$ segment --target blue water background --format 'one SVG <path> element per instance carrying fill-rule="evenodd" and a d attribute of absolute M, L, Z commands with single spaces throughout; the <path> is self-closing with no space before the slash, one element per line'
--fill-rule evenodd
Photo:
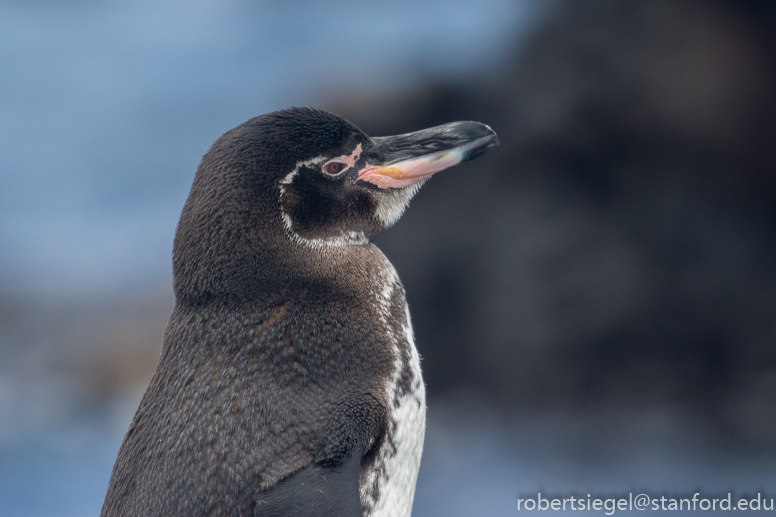
<path fill-rule="evenodd" d="M 192 2 L 166 0 L 154 2 L 73 2 L 21 1 L 0 3 L 0 284 L 4 290 L 74 293 L 108 289 L 169 278 L 170 240 L 196 165 L 208 147 L 220 134 L 255 115 L 294 105 L 320 105 L 328 99 L 399 91 L 430 78 L 473 77 L 493 69 L 515 45 L 537 7 L 505 0 L 358 2 L 273 1 L 253 2 L 203 0 Z"/>

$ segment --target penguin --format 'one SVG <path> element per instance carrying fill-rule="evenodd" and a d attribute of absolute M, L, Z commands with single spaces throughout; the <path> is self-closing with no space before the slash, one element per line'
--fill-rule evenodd
<path fill-rule="evenodd" d="M 199 164 L 177 228 L 173 249 L 175 307 L 164 335 L 160 361 L 120 448 L 103 505 L 101 516 L 298 516 L 410 516 L 422 450 L 425 425 L 425 390 L 403 287 L 392 265 L 371 240 L 397 221 L 422 184 L 438 171 L 477 157 L 499 144 L 491 128 L 476 122 L 456 122 L 397 136 L 372 138 L 342 117 L 314 108 L 293 108 L 258 116 L 225 133 L 211 146 Z"/>

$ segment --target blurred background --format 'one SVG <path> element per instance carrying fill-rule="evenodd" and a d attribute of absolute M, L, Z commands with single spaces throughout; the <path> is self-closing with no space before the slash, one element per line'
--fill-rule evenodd
<path fill-rule="evenodd" d="M 502 146 L 485 157 L 441 174 L 424 187 L 398 225 L 377 239 L 406 285 L 428 391 L 428 428 L 413 516 L 515 516 L 517 496 L 649 493 L 776 494 L 776 5 L 768 0 L 622 1 L 401 0 L 383 3 L 348 1 L 92 1 L 0 1 L 0 516 L 97 516 L 119 445 L 158 359 L 163 331 L 172 308 L 170 253 L 175 226 L 198 161 L 217 136 L 253 116 L 289 106 L 313 105 L 341 114 L 372 135 L 396 134 L 455 120 L 478 119 L 497 130 Z"/>

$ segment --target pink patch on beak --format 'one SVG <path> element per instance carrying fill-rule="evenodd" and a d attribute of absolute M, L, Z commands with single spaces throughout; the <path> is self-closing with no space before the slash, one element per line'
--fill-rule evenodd
<path fill-rule="evenodd" d="M 450 150 L 401 161 L 387 166 L 371 165 L 367 164 L 359 173 L 357 180 L 362 180 L 371 183 L 380 188 L 403 188 L 424 180 L 438 172 L 461 162 L 463 155 L 459 150 Z"/>

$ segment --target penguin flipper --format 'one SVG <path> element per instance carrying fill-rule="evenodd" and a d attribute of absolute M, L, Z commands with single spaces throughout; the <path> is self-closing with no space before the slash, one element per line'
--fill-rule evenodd
<path fill-rule="evenodd" d="M 359 482 L 362 455 L 357 453 L 348 457 L 336 467 L 324 466 L 320 463 L 313 463 L 284 479 L 272 488 L 258 492 L 254 513 L 254 517 L 323 517 L 327 516 L 362 517 L 363 509 L 360 501 Z"/>

